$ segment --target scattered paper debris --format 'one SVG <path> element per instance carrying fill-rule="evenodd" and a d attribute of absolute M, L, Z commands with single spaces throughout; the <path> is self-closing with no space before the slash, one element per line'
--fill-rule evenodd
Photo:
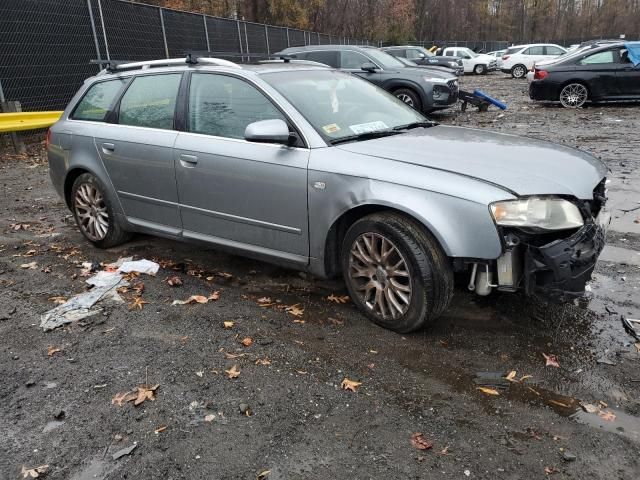
<path fill-rule="evenodd" d="M 159 264 L 150 260 L 142 259 L 143 260 L 131 261 L 125 261 L 121 263 L 117 271 L 121 273 L 128 273 L 135 272 L 155 276 L 160 268 Z"/>

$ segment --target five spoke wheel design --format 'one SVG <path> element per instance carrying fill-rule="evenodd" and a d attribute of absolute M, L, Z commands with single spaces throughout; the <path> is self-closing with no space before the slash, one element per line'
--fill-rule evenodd
<path fill-rule="evenodd" d="M 560 101 L 563 106 L 569 108 L 574 108 L 581 107 L 586 101 L 588 97 L 588 90 L 584 85 L 577 83 L 567 85 L 563 88 L 560 94 Z"/>
<path fill-rule="evenodd" d="M 355 288 L 364 304 L 383 320 L 396 319 L 402 316 L 408 309 L 411 301 L 412 290 L 411 279 L 406 260 L 395 245 L 388 238 L 376 233 L 363 233 L 352 243 L 349 259 L 349 274 Z"/>
<path fill-rule="evenodd" d="M 80 227 L 88 238 L 93 241 L 99 241 L 105 238 L 109 225 L 109 218 L 104 198 L 100 191 L 94 186 L 88 183 L 83 183 L 77 188 L 74 203 L 75 212 L 79 221 Z"/>

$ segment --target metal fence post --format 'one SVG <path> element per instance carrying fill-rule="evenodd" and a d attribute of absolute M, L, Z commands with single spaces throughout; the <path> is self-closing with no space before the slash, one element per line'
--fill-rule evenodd
<path fill-rule="evenodd" d="M 101 55 L 96 31 L 95 22 L 92 10 L 91 0 L 87 0 L 87 6 L 90 19 L 92 32 L 98 61 L 101 61 Z M 102 67 L 102 64 L 99 64 L 98 67 L 99 71 Z"/>
<path fill-rule="evenodd" d="M 322 44 L 321 43 L 320 34 L 319 32 L 315 32 L 317 33 L 318 45 Z"/>
<path fill-rule="evenodd" d="M 209 36 L 208 31 L 207 22 L 207 18 L 205 14 L 203 14 L 203 18 L 204 28 L 207 46 L 207 52 L 211 52 Z"/>
<path fill-rule="evenodd" d="M 247 61 L 250 62 L 251 60 L 251 56 L 248 41 L 247 28 L 247 24 L 245 21 L 244 26 L 244 28 L 245 44 L 247 56 Z"/>
<path fill-rule="evenodd" d="M 289 29 L 287 26 L 286 30 L 287 46 L 288 47 L 290 47 Z"/>
<path fill-rule="evenodd" d="M 270 50 L 268 34 L 268 28 L 266 24 L 264 26 L 265 36 L 267 51 L 267 55 L 270 56 Z"/>
<path fill-rule="evenodd" d="M 107 38 L 106 30 L 104 21 L 104 17 L 102 9 L 101 0 L 98 0 L 98 4 L 100 16 L 101 23 L 103 34 L 103 38 L 105 43 L 105 47 L 107 60 L 110 60 L 110 55 Z"/>
<path fill-rule="evenodd" d="M 169 53 L 166 35 L 164 20 L 163 15 L 163 8 L 159 7 L 160 20 L 163 37 L 164 45 L 165 52 L 166 58 L 169 58 Z"/>
<path fill-rule="evenodd" d="M 239 20 L 236 20 L 238 35 L 239 45 L 241 57 L 241 61 L 244 61 L 244 56 L 243 52 L 242 39 L 241 35 L 240 24 Z"/>

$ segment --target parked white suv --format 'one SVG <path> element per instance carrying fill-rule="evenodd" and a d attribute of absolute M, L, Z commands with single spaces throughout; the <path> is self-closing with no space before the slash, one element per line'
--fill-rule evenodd
<path fill-rule="evenodd" d="M 552 44 L 529 44 L 510 47 L 505 53 L 502 59 L 500 70 L 505 73 L 511 74 L 513 78 L 524 78 L 529 70 L 533 68 L 534 63 L 541 60 L 546 60 L 553 59 L 568 52 L 566 49 L 558 45 Z"/>
<path fill-rule="evenodd" d="M 495 57 L 485 54 L 477 54 L 470 49 L 465 47 L 446 47 L 441 55 L 451 57 L 457 57 L 462 59 L 465 73 L 486 74 L 487 72 L 497 70 L 497 62 Z"/>

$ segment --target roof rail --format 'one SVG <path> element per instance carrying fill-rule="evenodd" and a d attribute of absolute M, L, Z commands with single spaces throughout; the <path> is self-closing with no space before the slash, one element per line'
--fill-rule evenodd
<path fill-rule="evenodd" d="M 190 65 L 202 64 L 213 65 L 237 68 L 242 68 L 239 64 L 223 59 L 197 56 L 190 53 L 185 56 L 187 57 L 143 61 L 131 62 L 116 61 L 112 60 L 107 61 L 101 60 L 92 60 L 91 63 L 97 63 L 106 65 L 105 70 L 110 73 L 133 69 L 146 69 L 154 67 L 158 67 L 189 64 Z"/>

